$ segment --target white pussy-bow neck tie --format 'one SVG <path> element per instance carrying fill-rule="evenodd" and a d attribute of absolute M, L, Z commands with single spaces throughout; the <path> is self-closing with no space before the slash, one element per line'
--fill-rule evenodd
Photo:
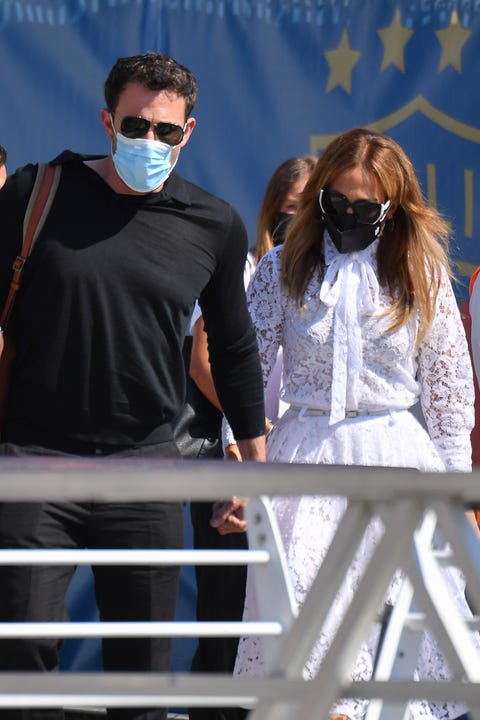
<path fill-rule="evenodd" d="M 378 245 L 378 239 L 363 251 L 342 254 L 338 252 L 327 232 L 324 233 L 325 260 L 327 267 L 320 291 L 320 299 L 328 306 L 334 308 L 333 325 L 333 358 L 331 407 L 329 425 L 333 425 L 345 418 L 347 398 L 347 379 L 351 386 L 349 395 L 354 406 L 348 409 L 356 409 L 356 382 L 363 360 L 360 315 L 373 315 L 379 308 L 379 285 L 376 273 L 376 252 Z"/>

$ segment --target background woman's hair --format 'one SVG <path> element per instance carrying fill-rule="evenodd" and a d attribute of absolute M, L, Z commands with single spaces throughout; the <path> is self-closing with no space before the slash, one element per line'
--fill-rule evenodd
<path fill-rule="evenodd" d="M 260 208 L 257 221 L 257 234 L 255 250 L 255 263 L 257 263 L 263 255 L 274 247 L 273 234 L 278 214 L 286 196 L 293 184 L 304 178 L 308 178 L 312 172 L 316 162 L 315 158 L 308 156 L 301 156 L 287 159 L 275 170 L 267 185 Z"/>

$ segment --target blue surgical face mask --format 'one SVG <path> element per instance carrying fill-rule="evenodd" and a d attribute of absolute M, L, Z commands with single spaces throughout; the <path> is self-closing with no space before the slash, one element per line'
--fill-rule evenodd
<path fill-rule="evenodd" d="M 128 187 L 137 192 L 146 193 L 154 191 L 164 183 L 171 173 L 179 156 L 171 164 L 171 158 L 173 147 L 163 142 L 143 138 L 135 139 L 129 139 L 114 130 L 117 142 L 115 151 L 111 154 L 118 175 Z"/>

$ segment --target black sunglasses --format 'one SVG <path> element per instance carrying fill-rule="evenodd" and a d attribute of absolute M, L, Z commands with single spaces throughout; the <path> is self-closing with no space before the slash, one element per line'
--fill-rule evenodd
<path fill-rule="evenodd" d="M 383 220 L 391 203 L 389 199 L 384 203 L 377 203 L 366 200 L 361 200 L 351 203 L 343 194 L 324 188 L 320 191 L 319 202 L 321 209 L 325 214 L 337 216 L 345 214 L 350 208 L 359 223 L 373 225 Z"/>
<path fill-rule="evenodd" d="M 178 145 L 183 140 L 184 134 L 184 128 L 176 124 L 165 122 L 160 122 L 154 123 L 140 116 L 131 116 L 127 115 L 121 120 L 120 131 L 124 136 L 130 139 L 135 139 L 144 137 L 152 127 L 157 139 L 169 145 L 174 146 Z"/>

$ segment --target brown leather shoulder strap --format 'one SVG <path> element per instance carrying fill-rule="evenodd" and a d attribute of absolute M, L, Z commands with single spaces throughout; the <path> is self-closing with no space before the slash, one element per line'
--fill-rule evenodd
<path fill-rule="evenodd" d="M 50 210 L 59 183 L 61 171 L 61 165 L 54 166 L 44 163 L 39 163 L 36 178 L 26 210 L 23 227 L 23 242 L 21 252 L 16 258 L 13 265 L 13 275 L 9 290 L 0 319 L 0 331 L 4 331 L 8 324 L 16 295 L 20 287 L 21 275 L 24 265 L 33 248 L 35 242 L 41 230 Z"/>
<path fill-rule="evenodd" d="M 60 165 L 53 166 L 45 163 L 39 163 L 37 176 L 27 208 L 24 219 L 22 255 L 25 259 L 31 254 L 35 242 L 45 222 L 53 202 L 60 178 L 61 169 Z"/>

